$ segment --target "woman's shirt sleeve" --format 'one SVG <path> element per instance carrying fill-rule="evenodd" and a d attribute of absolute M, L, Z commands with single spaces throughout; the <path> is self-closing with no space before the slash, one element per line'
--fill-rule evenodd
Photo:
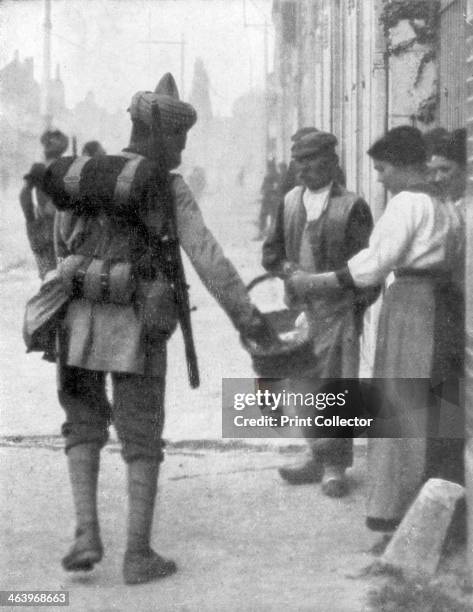
<path fill-rule="evenodd" d="M 362 250 L 348 261 L 347 268 L 354 285 L 358 287 L 367 287 L 378 284 L 384 281 L 387 275 L 405 262 L 407 253 L 411 250 L 413 241 L 418 231 L 425 219 L 427 202 L 431 199 L 424 194 L 408 192 L 400 192 L 389 201 L 383 214 L 373 228 L 368 247 Z"/>

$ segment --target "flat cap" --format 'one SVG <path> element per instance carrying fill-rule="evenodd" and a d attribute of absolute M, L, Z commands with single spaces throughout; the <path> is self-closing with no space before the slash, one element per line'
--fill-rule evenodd
<path fill-rule="evenodd" d="M 312 131 L 297 139 L 294 143 L 291 149 L 292 157 L 295 159 L 301 159 L 307 157 L 316 157 L 335 153 L 335 148 L 338 142 L 336 137 L 331 133 L 319 131 Z"/>
<path fill-rule="evenodd" d="M 308 127 L 303 127 L 298 129 L 291 137 L 291 141 L 295 142 L 305 135 L 316 132 L 320 131 L 316 128 L 312 126 L 306 126 Z"/>

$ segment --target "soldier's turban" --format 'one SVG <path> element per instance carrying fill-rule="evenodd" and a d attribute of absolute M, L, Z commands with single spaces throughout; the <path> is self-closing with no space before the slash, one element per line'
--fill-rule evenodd
<path fill-rule="evenodd" d="M 154 92 L 144 91 L 139 91 L 133 96 L 129 110 L 132 120 L 138 120 L 152 128 L 152 107 L 153 103 L 157 103 L 160 112 L 162 127 L 166 132 L 186 132 L 194 125 L 197 119 L 197 114 L 193 106 L 180 100 L 178 90 L 173 76 L 168 72 L 159 82 Z"/>

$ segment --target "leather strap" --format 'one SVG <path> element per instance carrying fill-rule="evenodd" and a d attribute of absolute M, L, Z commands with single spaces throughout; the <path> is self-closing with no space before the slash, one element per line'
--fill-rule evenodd
<path fill-rule="evenodd" d="M 109 258 L 103 261 L 102 268 L 100 274 L 100 297 L 101 301 L 105 303 L 110 301 L 110 273 L 112 262 Z"/>
<path fill-rule="evenodd" d="M 74 200 L 78 199 L 80 192 L 80 184 L 81 174 L 83 169 L 86 164 L 92 158 L 84 156 L 75 158 L 63 179 L 66 192 L 68 193 L 70 197 Z"/>
<path fill-rule="evenodd" d="M 129 200 L 132 184 L 138 167 L 144 158 L 139 155 L 132 155 L 134 156 L 128 159 L 117 178 L 114 193 L 114 202 L 120 206 L 126 206 Z"/>
<path fill-rule="evenodd" d="M 93 258 L 87 258 L 83 263 L 77 270 L 74 275 L 72 279 L 72 294 L 74 297 L 81 298 L 83 297 L 84 282 L 87 270 L 91 263 Z"/>

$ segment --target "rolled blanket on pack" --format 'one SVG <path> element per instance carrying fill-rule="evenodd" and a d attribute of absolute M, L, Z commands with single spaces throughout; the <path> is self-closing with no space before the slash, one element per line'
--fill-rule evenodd
<path fill-rule="evenodd" d="M 78 214 L 95 215 L 101 213 L 112 215 L 133 216 L 139 214 L 142 206 L 147 201 L 150 190 L 156 190 L 155 165 L 149 160 L 140 156 L 116 156 L 109 155 L 96 158 L 84 157 L 62 157 L 49 166 L 42 180 L 42 190 L 51 197 L 56 208 L 60 210 L 72 210 Z"/>

